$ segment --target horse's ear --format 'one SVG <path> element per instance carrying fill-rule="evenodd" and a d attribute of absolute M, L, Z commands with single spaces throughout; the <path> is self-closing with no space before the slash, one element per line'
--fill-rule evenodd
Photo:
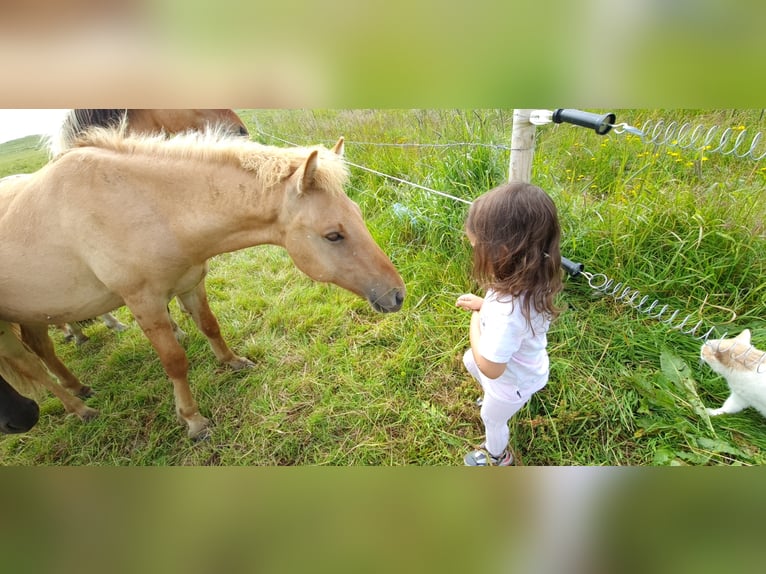
<path fill-rule="evenodd" d="M 332 150 L 336 155 L 343 156 L 344 154 L 344 138 L 345 137 L 341 136 L 338 141 L 335 145 Z"/>
<path fill-rule="evenodd" d="M 310 188 L 313 184 L 318 164 L 318 150 L 313 150 L 309 155 L 304 165 L 303 175 L 302 175 L 298 190 L 299 194 Z"/>

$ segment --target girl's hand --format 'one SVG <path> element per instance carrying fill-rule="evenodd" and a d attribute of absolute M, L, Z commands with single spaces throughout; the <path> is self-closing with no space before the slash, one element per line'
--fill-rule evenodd
<path fill-rule="evenodd" d="M 458 297 L 456 302 L 456 306 L 465 310 L 478 311 L 481 309 L 484 299 L 476 295 L 470 294 L 465 294 Z"/>

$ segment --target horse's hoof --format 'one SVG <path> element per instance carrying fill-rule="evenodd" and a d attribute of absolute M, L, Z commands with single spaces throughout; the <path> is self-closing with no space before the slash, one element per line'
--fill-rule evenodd
<path fill-rule="evenodd" d="M 225 363 L 234 370 L 237 371 L 245 369 L 255 368 L 255 363 L 248 359 L 244 357 L 236 357 L 236 358 Z"/>
<path fill-rule="evenodd" d="M 198 443 L 209 440 L 213 434 L 209 428 L 205 428 L 200 432 L 193 436 L 189 432 L 189 435 L 193 442 Z"/>
<path fill-rule="evenodd" d="M 82 345 L 90 340 L 88 336 L 82 335 L 78 336 L 74 336 L 74 339 L 77 346 L 81 346 Z"/>
<path fill-rule="evenodd" d="M 88 422 L 94 419 L 99 415 L 99 411 L 95 409 L 86 406 L 77 413 L 78 417 L 84 422 Z"/>
<path fill-rule="evenodd" d="M 209 428 L 209 420 L 196 413 L 185 421 L 188 426 L 188 437 L 196 442 L 208 439 L 210 436 L 211 432 Z"/>
<path fill-rule="evenodd" d="M 111 329 L 118 332 L 122 332 L 127 330 L 128 326 L 120 322 L 117 323 L 111 326 Z"/>

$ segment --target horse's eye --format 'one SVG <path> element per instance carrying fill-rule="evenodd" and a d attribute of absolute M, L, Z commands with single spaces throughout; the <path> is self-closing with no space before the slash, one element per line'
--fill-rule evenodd
<path fill-rule="evenodd" d="M 344 237 L 340 232 L 333 232 L 329 233 L 324 236 L 328 241 L 332 242 L 336 242 L 340 241 L 345 238 Z"/>

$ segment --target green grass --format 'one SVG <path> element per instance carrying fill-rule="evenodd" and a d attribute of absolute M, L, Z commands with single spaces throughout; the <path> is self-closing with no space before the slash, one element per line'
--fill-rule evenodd
<path fill-rule="evenodd" d="M 87 403 L 101 411 L 99 419 L 86 424 L 66 415 L 55 398 L 44 399 L 40 424 L 28 434 L 0 438 L 0 459 L 5 464 L 180 465 L 458 465 L 467 449 L 482 440 L 482 425 L 474 402 L 479 390 L 460 362 L 467 343 L 468 316 L 453 306 L 457 295 L 475 288 L 469 277 L 470 249 L 461 232 L 467 206 L 353 167 L 349 195 L 359 202 L 372 233 L 401 272 L 409 293 L 401 313 L 379 316 L 363 301 L 334 286 L 316 284 L 297 271 L 281 248 L 258 247 L 214 258 L 207 283 L 212 307 L 232 348 L 254 360 L 258 367 L 248 372 L 231 372 L 217 365 L 204 339 L 175 306 L 172 311 L 187 332 L 191 386 L 204 414 L 215 421 L 211 440 L 191 444 L 173 413 L 172 391 L 157 358 L 125 308 L 116 314 L 133 328 L 116 335 L 97 322 L 85 328 L 92 341 L 77 349 L 53 334 L 63 361 L 97 392 Z M 766 170 L 762 162 L 646 145 L 634 136 L 611 134 L 605 137 L 567 124 L 538 127 L 532 179 L 556 199 L 563 227 L 562 254 L 647 295 L 732 334 L 750 327 L 757 345 L 766 349 L 766 289 L 764 282 Z M 567 308 L 550 330 L 551 382 L 510 422 L 513 445 L 526 465 L 570 465 L 761 464 L 766 443 L 766 420 L 753 410 L 708 420 L 699 406 L 720 406 L 728 393 L 726 383 L 698 360 L 700 342 L 591 289 L 585 277 L 568 278 L 559 302 Z M 503 181 L 508 169 L 513 110 L 241 110 L 255 140 L 278 144 L 268 133 L 297 144 L 332 143 L 342 134 L 347 140 L 346 155 L 351 162 L 469 200 Z M 617 119 L 639 127 L 650 117 L 765 130 L 760 111 L 617 110 Z M 35 169 L 46 160 L 41 151 L 0 146 L 0 175 Z M 381 144 L 447 144 L 457 142 L 499 145 L 432 147 L 376 145 Z"/>
<path fill-rule="evenodd" d="M 47 153 L 43 151 L 43 146 L 40 136 L 28 136 L 23 138 L 14 140 L 0 144 L 0 177 L 7 175 L 19 173 L 30 173 L 37 170 L 45 164 L 48 158 Z"/>

